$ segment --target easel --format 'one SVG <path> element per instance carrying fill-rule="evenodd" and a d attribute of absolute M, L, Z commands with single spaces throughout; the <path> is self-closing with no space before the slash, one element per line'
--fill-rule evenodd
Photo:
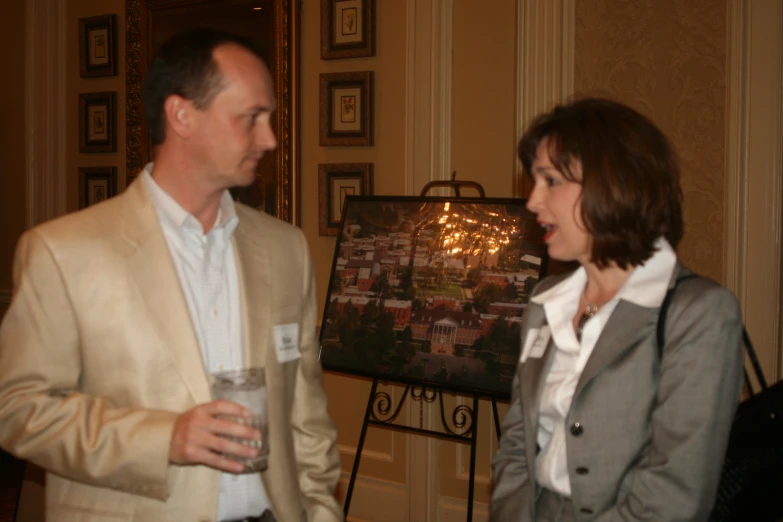
<path fill-rule="evenodd" d="M 348 487 L 344 507 L 344 515 L 348 515 L 354 486 L 357 475 L 368 426 L 374 426 L 392 429 L 414 434 L 430 436 L 462 443 L 470 444 L 470 464 L 467 509 L 467 521 L 472 522 L 475 470 L 478 411 L 479 399 L 482 395 L 478 393 L 472 393 L 472 407 L 460 405 L 454 409 L 451 416 L 454 429 L 450 427 L 446 418 L 443 400 L 444 387 L 433 385 L 417 385 L 396 381 L 392 379 L 383 382 L 407 384 L 399 403 L 392 412 L 392 398 L 385 392 L 377 392 L 379 378 L 373 378 Z M 420 414 L 420 427 L 416 427 L 395 423 L 408 397 L 420 403 L 420 411 L 423 412 L 423 402 L 432 403 L 437 399 L 440 407 L 440 416 L 443 431 L 423 429 L 423 419 Z M 420 196 L 426 196 L 430 189 L 437 187 L 448 187 L 454 190 L 456 197 L 460 197 L 460 187 L 469 187 L 475 189 L 481 198 L 485 197 L 484 188 L 474 181 L 457 181 L 455 171 L 449 181 L 433 181 L 426 184 L 422 190 Z M 496 398 L 491 396 L 487 396 L 491 401 L 496 434 L 500 439 L 500 426 Z"/>
<path fill-rule="evenodd" d="M 467 509 L 467 522 L 472 521 L 476 455 L 478 408 L 480 395 L 476 393 L 472 394 L 472 408 L 466 405 L 457 406 L 452 413 L 452 420 L 456 431 L 449 427 L 445 414 L 443 399 L 443 388 L 436 386 L 407 384 L 399 403 L 392 413 L 391 397 L 385 392 L 377 392 L 379 380 L 374 377 L 369 396 L 344 505 L 344 512 L 347 517 L 368 426 L 384 427 L 414 434 L 431 436 L 456 442 L 470 444 L 470 464 Z M 440 415 L 443 431 L 439 431 L 398 424 L 395 422 L 409 394 L 413 400 L 431 403 L 438 399 L 440 408 Z M 491 400 L 496 434 L 500 438 L 500 425 L 496 400 L 493 396 Z M 383 382 L 398 383 L 392 380 Z"/>

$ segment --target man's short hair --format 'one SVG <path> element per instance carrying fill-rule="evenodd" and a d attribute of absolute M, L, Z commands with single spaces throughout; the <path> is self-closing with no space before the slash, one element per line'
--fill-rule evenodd
<path fill-rule="evenodd" d="M 147 72 L 142 92 L 142 97 L 149 134 L 153 145 L 160 145 L 165 139 L 166 119 L 163 105 L 169 96 L 178 95 L 192 102 L 197 109 L 206 109 L 222 88 L 222 75 L 213 57 L 214 50 L 222 45 L 231 44 L 239 46 L 249 51 L 263 62 L 263 58 L 257 46 L 249 39 L 227 32 L 202 27 L 188 30 L 178 33 L 165 42 L 155 55 Z"/>

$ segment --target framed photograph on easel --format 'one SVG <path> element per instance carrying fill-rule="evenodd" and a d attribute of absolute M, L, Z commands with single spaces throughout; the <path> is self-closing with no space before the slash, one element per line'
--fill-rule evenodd
<path fill-rule="evenodd" d="M 531 291 L 547 270 L 543 230 L 521 199 L 425 197 L 347 197 L 339 230 L 321 328 L 321 363 L 326 370 L 369 377 L 384 381 L 432 385 L 451 390 L 504 399 L 509 395 L 511 382 L 519 357 L 521 323 Z"/>

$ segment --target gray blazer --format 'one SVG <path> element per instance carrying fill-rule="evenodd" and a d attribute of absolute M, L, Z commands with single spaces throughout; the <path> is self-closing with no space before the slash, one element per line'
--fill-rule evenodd
<path fill-rule="evenodd" d="M 642 307 L 621 300 L 600 336 L 578 382 L 566 422 L 568 436 L 566 447 L 572 498 L 578 522 L 641 521 L 669 522 L 707 520 L 713 505 L 728 437 L 741 389 L 743 374 L 741 313 L 734 295 L 709 279 L 699 278 L 682 282 L 675 293 L 668 312 L 663 359 L 657 357 L 656 326 L 659 309 Z M 535 465 L 540 397 L 555 349 L 551 341 L 542 358 L 529 358 L 519 366 L 513 381 L 510 408 L 504 420 L 499 447 L 492 464 L 494 484 L 489 519 L 499 522 L 534 522 L 537 492 Z M 522 330 L 523 340 L 529 329 L 542 327 L 546 320 L 543 306 L 529 302 Z M 544 279 L 535 290 L 535 295 L 562 281 L 568 274 Z M 670 282 L 689 272 L 678 263 Z"/>

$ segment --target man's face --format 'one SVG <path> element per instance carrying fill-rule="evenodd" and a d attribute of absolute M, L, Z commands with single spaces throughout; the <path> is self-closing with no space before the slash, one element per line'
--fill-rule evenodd
<path fill-rule="evenodd" d="M 275 149 L 277 141 L 271 126 L 271 116 L 277 107 L 270 75 L 266 67 L 255 55 L 243 48 L 232 44 L 226 44 L 215 49 L 213 57 L 222 76 L 221 89 L 206 109 L 193 111 L 195 120 L 194 130 L 190 138 L 190 151 L 201 166 L 202 182 L 224 188 L 249 185 L 254 182 L 256 166 L 265 152 Z"/>

